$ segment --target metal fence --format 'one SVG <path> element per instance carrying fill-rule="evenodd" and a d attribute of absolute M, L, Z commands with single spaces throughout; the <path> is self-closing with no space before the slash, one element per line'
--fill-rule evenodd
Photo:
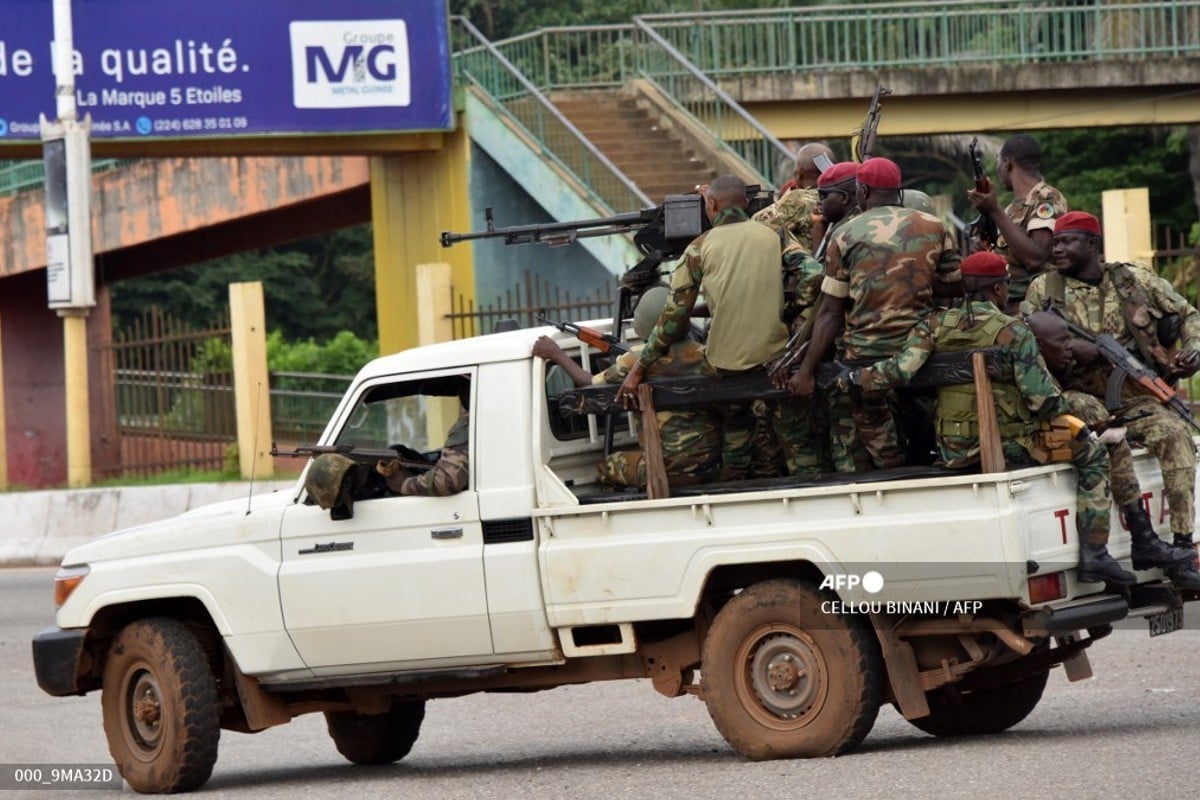
<path fill-rule="evenodd" d="M 270 373 L 270 395 L 273 435 L 275 441 L 305 444 L 317 441 L 353 378 L 349 375 L 279 371 Z"/>
<path fill-rule="evenodd" d="M 613 314 L 615 297 L 611 283 L 607 283 L 593 292 L 579 297 L 552 284 L 526 270 L 523 282 L 516 284 L 493 302 L 476 306 L 474 301 L 451 289 L 451 304 L 453 311 L 445 316 L 452 321 L 454 339 L 460 339 L 493 332 L 497 324 L 510 320 L 518 328 L 536 327 L 542 324 L 536 320 L 541 313 L 555 320 L 564 319 L 574 321 L 602 318 Z"/>
<path fill-rule="evenodd" d="M 173 470 L 222 470 L 229 446 L 237 440 L 230 352 L 230 325 L 225 314 L 211 328 L 197 331 L 154 306 L 127 328 L 116 333 L 109 351 L 115 384 L 116 426 L 121 438 L 120 464 L 112 470 L 115 474 L 96 477 L 145 476 Z"/>

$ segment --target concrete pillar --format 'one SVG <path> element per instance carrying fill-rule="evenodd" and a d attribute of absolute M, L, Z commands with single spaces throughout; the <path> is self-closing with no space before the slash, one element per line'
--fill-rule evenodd
<path fill-rule="evenodd" d="M 443 135 L 441 148 L 372 158 L 370 163 L 372 213 L 380 354 L 389 354 L 419 344 L 416 265 L 443 261 L 450 264 L 454 290 L 473 300 L 474 292 L 472 246 L 461 244 L 449 249 L 440 246 L 439 237 L 442 230 L 468 231 L 470 223 L 469 168 L 470 141 L 460 113 L 458 129 Z"/>
<path fill-rule="evenodd" d="M 64 372 L 66 411 L 67 449 L 67 480 L 69 488 L 87 487 L 92 481 L 91 454 L 91 436 L 88 371 L 87 309 L 62 309 L 59 313 L 62 318 L 64 343 Z"/>
<path fill-rule="evenodd" d="M 273 460 L 269 452 L 272 435 L 272 428 L 266 348 L 265 317 L 262 282 L 231 283 L 229 287 L 237 442 L 242 478 L 269 478 L 273 473 Z"/>
<path fill-rule="evenodd" d="M 1149 269 L 1153 269 L 1153 246 L 1152 227 L 1149 208 L 1149 192 L 1147 188 L 1105 190 L 1102 195 L 1105 261 L 1113 263 L 1120 262 L 1136 263 Z"/>
<path fill-rule="evenodd" d="M 418 345 L 426 345 L 453 340 L 453 323 L 446 315 L 452 311 L 451 291 L 452 281 L 452 269 L 450 263 L 423 263 L 416 266 L 416 286 Z M 460 403 L 455 397 L 429 401 L 426 415 L 427 441 L 434 447 L 445 440 L 445 434 L 457 419 L 460 412 Z"/>

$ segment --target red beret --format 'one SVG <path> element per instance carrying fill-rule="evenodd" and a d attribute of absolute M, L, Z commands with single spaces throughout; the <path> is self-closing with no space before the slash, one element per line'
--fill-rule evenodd
<path fill-rule="evenodd" d="M 817 181 L 818 188 L 823 188 L 847 181 L 855 180 L 857 171 L 859 165 L 854 162 L 837 162 L 820 174 Z"/>
<path fill-rule="evenodd" d="M 1007 259 L 991 251 L 978 251 L 963 259 L 960 264 L 961 274 L 965 276 L 986 277 L 1007 277 Z"/>
<path fill-rule="evenodd" d="M 1071 231 L 1082 232 L 1097 236 L 1101 236 L 1101 228 L 1100 221 L 1094 216 L 1085 212 L 1075 211 L 1066 213 L 1057 219 L 1054 228 L 1054 233 L 1058 233 Z"/>
<path fill-rule="evenodd" d="M 899 167 L 891 160 L 881 157 L 876 157 L 867 160 L 857 168 L 857 182 L 873 188 L 884 189 L 899 189 L 901 185 L 901 173 Z"/>

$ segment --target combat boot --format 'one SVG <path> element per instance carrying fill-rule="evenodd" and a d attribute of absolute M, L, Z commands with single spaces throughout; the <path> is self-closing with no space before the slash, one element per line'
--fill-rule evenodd
<path fill-rule="evenodd" d="M 1164 568 L 1164 574 L 1177 589 L 1186 589 L 1192 591 L 1200 591 L 1200 573 L 1191 561 L 1183 565 Z"/>
<path fill-rule="evenodd" d="M 1142 570 L 1158 567 L 1166 568 L 1183 565 L 1192 562 L 1196 556 L 1194 551 L 1173 546 L 1159 538 L 1145 509 L 1141 502 L 1124 506 L 1121 510 L 1130 532 L 1132 565 L 1135 570 Z"/>
<path fill-rule="evenodd" d="M 1109 553 L 1105 545 L 1094 545 L 1086 543 L 1080 543 L 1080 559 L 1077 571 L 1077 579 L 1081 582 L 1089 583 L 1104 582 L 1129 585 L 1136 584 L 1138 580 L 1134 574 L 1123 569 L 1119 563 Z"/>

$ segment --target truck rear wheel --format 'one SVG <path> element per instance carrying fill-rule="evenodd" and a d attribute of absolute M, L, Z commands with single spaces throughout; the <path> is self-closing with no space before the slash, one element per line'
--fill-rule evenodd
<path fill-rule="evenodd" d="M 933 735 L 945 737 L 994 734 L 1004 731 L 1020 722 L 1031 713 L 1041 699 L 1050 671 L 1045 670 L 1012 683 L 996 687 L 960 692 L 939 691 L 929 694 L 930 716 L 909 720 L 917 728 Z"/>
<path fill-rule="evenodd" d="M 390 710 L 382 714 L 370 715 L 347 711 L 325 712 L 327 728 L 339 752 L 351 762 L 364 765 L 376 765 L 389 764 L 401 759 L 409 753 L 418 737 L 425 712 L 425 700 L 394 701 Z"/>
<path fill-rule="evenodd" d="M 701 667 L 703 697 L 716 727 L 734 749 L 753 760 L 837 755 L 848 751 L 863 740 L 874 724 L 881 700 L 882 659 L 873 635 L 861 619 L 821 611 L 822 602 L 833 598 L 804 583 L 790 580 L 769 580 L 749 587 L 730 600 L 715 617 L 704 642 Z"/>
<path fill-rule="evenodd" d="M 179 621 L 162 617 L 139 620 L 123 628 L 110 645 L 103 675 L 102 710 L 108 747 L 122 777 L 138 792 L 153 793 L 186 792 L 200 787 L 210 776 L 216 760 L 220 732 L 216 684 L 207 657 L 195 634 Z"/>

